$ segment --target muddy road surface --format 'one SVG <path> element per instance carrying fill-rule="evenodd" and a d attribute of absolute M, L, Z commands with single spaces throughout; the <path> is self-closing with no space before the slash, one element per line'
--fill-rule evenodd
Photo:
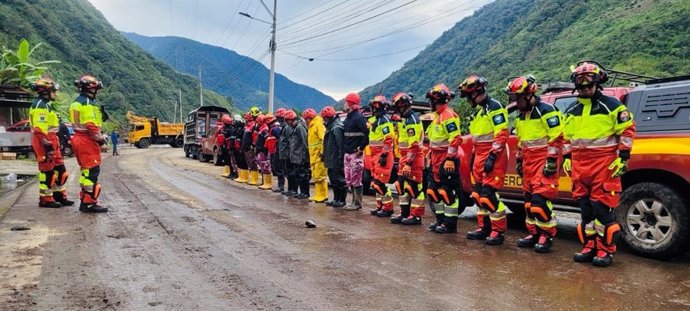
<path fill-rule="evenodd" d="M 242 185 L 220 177 L 220 167 L 185 158 L 181 149 L 154 148 L 145 150 L 123 149 L 120 156 L 105 158 L 101 176 L 103 187 L 102 202 L 112 210 L 102 215 L 81 214 L 73 207 L 50 210 L 37 208 L 37 186 L 31 185 L 0 222 L 0 310 L 690 310 L 690 259 L 687 255 L 670 262 L 650 260 L 622 252 L 615 256 L 613 267 L 605 269 L 572 262 L 572 254 L 579 249 L 571 222 L 563 221 L 559 227 L 561 234 L 551 254 L 541 255 L 515 246 L 515 241 L 525 233 L 516 225 L 508 232 L 506 245 L 495 247 L 464 239 L 464 232 L 474 228 L 471 211 L 467 210 L 459 224 L 461 234 L 443 235 L 428 232 L 424 226 L 409 227 L 389 224 L 388 220 L 368 215 L 368 209 L 354 212 L 342 211 Z M 69 190 L 74 199 L 78 191 L 78 170 L 71 158 Z M 304 225 L 306 219 L 315 219 L 318 228 L 308 230 Z M 24 231 L 11 231 L 18 226 L 31 228 Z"/>

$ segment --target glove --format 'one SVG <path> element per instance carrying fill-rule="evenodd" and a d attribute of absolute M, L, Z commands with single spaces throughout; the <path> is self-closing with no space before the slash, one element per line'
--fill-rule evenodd
<path fill-rule="evenodd" d="M 484 172 L 486 173 L 490 173 L 493 171 L 495 163 L 497 157 L 493 152 L 491 153 L 490 153 L 487 159 L 484 164 Z"/>
<path fill-rule="evenodd" d="M 622 176 L 627 170 L 627 160 L 623 160 L 623 159 L 619 157 L 613 162 L 611 164 L 608 168 L 608 169 L 613 171 L 612 176 L 614 178 Z"/>
<path fill-rule="evenodd" d="M 456 168 L 455 167 L 455 162 L 451 159 L 446 159 L 443 166 L 445 172 L 450 173 L 454 173 Z"/>
<path fill-rule="evenodd" d="M 412 169 L 410 165 L 406 164 L 403 167 L 402 171 L 402 175 L 405 177 L 409 177 L 411 174 Z"/>
<path fill-rule="evenodd" d="M 572 167 L 571 159 L 570 155 L 566 155 L 565 157 L 564 155 L 564 160 L 562 166 L 567 176 L 570 176 L 570 171 L 571 173 Z"/>
<path fill-rule="evenodd" d="M 517 174 L 521 177 L 523 177 L 523 162 L 522 158 L 518 158 L 517 160 L 516 158 L 516 168 Z"/>
<path fill-rule="evenodd" d="M 379 165 L 383 167 L 385 167 L 387 163 L 387 159 L 388 155 L 389 154 L 385 153 L 381 155 L 379 159 Z"/>
<path fill-rule="evenodd" d="M 545 165 L 543 169 L 543 175 L 547 177 L 553 176 L 557 172 L 558 168 L 557 163 L 557 159 L 549 157 L 547 157 Z"/>

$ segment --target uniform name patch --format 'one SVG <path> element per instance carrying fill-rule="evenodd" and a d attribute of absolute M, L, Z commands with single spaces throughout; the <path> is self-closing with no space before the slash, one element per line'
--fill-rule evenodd
<path fill-rule="evenodd" d="M 498 125 L 506 122 L 505 117 L 504 118 L 503 114 L 499 114 L 493 117 L 493 121 L 494 125 Z"/>
<path fill-rule="evenodd" d="M 383 134 L 389 134 L 390 132 L 390 131 L 388 127 L 384 127 L 382 130 Z"/>
<path fill-rule="evenodd" d="M 619 123 L 623 123 L 629 121 L 631 118 L 630 113 L 626 110 L 625 110 L 618 113 L 618 121 Z"/>
<path fill-rule="evenodd" d="M 446 124 L 446 129 L 448 133 L 450 133 L 458 130 L 458 129 L 455 123 L 453 122 Z"/>
<path fill-rule="evenodd" d="M 411 136 L 415 136 L 416 132 L 414 128 L 411 128 L 407 129 L 407 135 L 411 137 Z"/>
<path fill-rule="evenodd" d="M 550 128 L 556 127 L 556 126 L 560 125 L 560 120 L 558 116 L 554 116 L 547 119 L 547 123 Z"/>

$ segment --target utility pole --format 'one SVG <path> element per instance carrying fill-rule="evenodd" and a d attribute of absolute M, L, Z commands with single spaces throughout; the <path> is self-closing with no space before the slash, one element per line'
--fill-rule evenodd
<path fill-rule="evenodd" d="M 200 103 L 200 107 L 204 105 L 203 102 L 203 95 L 202 76 L 202 72 L 201 65 L 198 65 L 199 77 L 199 89 Z"/>
<path fill-rule="evenodd" d="M 181 89 L 178 89 L 178 100 L 179 108 L 180 118 L 180 122 L 182 123 L 184 122 L 182 108 L 181 103 L 182 105 L 182 94 Z"/>
<path fill-rule="evenodd" d="M 274 96 L 275 88 L 274 90 L 275 78 L 275 62 L 276 40 L 276 24 L 277 4 L 277 0 L 273 0 L 274 3 L 272 17 L 272 38 L 269 46 L 271 53 L 271 64 L 269 80 L 269 88 L 268 111 L 269 113 L 273 113 L 274 101 Z"/>

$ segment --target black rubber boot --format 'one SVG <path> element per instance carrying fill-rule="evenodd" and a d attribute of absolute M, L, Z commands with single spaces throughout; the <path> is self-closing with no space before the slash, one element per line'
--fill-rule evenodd
<path fill-rule="evenodd" d="M 408 205 L 401 205 L 401 212 L 400 214 L 395 216 L 390 219 L 390 222 L 394 224 L 401 224 L 403 219 L 407 218 L 409 216 L 410 212 L 410 206 Z"/>
<path fill-rule="evenodd" d="M 79 209 L 80 212 L 87 213 L 103 213 L 108 212 L 108 208 L 106 208 L 96 204 L 86 205 L 88 204 L 81 203 Z"/>
<path fill-rule="evenodd" d="M 476 229 L 476 230 L 468 232 L 467 231 L 466 237 L 467 239 L 472 240 L 486 240 L 490 233 L 483 229 Z"/>
<path fill-rule="evenodd" d="M 553 238 L 550 237 L 546 235 L 541 235 L 539 239 L 538 243 L 535 244 L 534 247 L 535 252 L 540 253 L 549 253 L 551 250 L 553 242 Z"/>
<path fill-rule="evenodd" d="M 612 263 L 612 255 L 604 252 L 599 252 L 604 254 L 597 254 L 592 260 L 592 262 L 594 266 L 603 267 L 607 267 L 611 265 Z"/>
<path fill-rule="evenodd" d="M 486 238 L 486 240 L 485 244 L 490 245 L 499 245 L 503 244 L 505 238 L 504 237 L 504 233 L 496 231 L 492 231 L 488 238 Z"/>
<path fill-rule="evenodd" d="M 65 196 L 62 192 L 54 192 L 53 194 L 53 198 L 63 206 L 71 206 L 75 204 L 75 202 L 68 199 Z"/>
<path fill-rule="evenodd" d="M 62 207 L 62 204 L 58 202 L 48 202 L 44 203 L 39 203 L 39 207 L 44 208 L 58 208 Z"/>
<path fill-rule="evenodd" d="M 410 216 L 402 220 L 402 224 L 405 225 L 421 225 L 422 223 L 421 218 L 419 217 L 414 216 Z"/>
<path fill-rule="evenodd" d="M 376 215 L 378 217 L 391 217 L 393 215 L 394 211 L 393 210 L 387 211 L 382 209 L 378 211 Z"/>
<path fill-rule="evenodd" d="M 529 235 L 523 238 L 518 239 L 517 244 L 518 247 L 521 247 L 526 248 L 535 246 L 539 238 L 539 236 L 535 234 L 529 234 Z"/>
<path fill-rule="evenodd" d="M 278 181 L 277 183 L 277 187 L 276 189 L 272 189 L 273 192 L 281 193 L 284 192 L 285 178 L 284 176 L 280 175 L 278 176 L 277 177 Z"/>
<path fill-rule="evenodd" d="M 342 187 L 334 189 L 334 196 L 335 196 L 333 205 L 331 205 L 335 208 L 341 208 L 345 206 L 346 204 L 347 189 L 345 187 Z"/>
<path fill-rule="evenodd" d="M 435 227 L 435 232 L 440 234 L 455 233 L 457 232 L 457 217 L 445 217 L 444 223 L 440 226 Z"/>
<path fill-rule="evenodd" d="M 436 222 L 429 224 L 428 229 L 430 231 L 435 231 L 437 227 L 444 223 L 444 215 L 442 214 L 435 214 L 436 216 Z"/>

